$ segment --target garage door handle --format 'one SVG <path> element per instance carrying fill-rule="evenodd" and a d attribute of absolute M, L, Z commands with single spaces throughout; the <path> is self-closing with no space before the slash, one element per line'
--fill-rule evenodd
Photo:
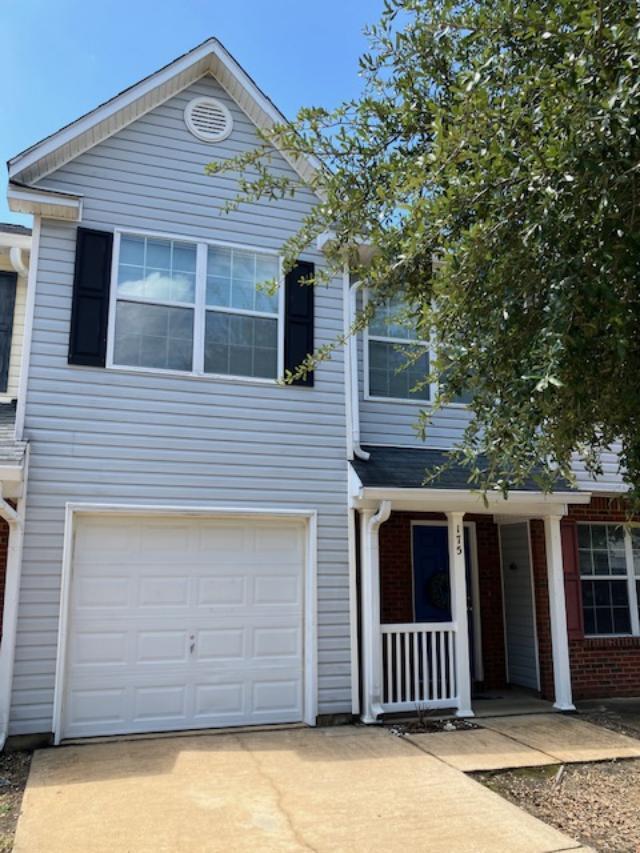
<path fill-rule="evenodd" d="M 193 654 L 195 649 L 195 639 L 194 635 L 190 635 L 190 654 Z"/>

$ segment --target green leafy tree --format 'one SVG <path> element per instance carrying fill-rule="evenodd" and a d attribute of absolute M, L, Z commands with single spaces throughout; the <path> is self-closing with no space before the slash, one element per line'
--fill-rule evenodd
<path fill-rule="evenodd" d="M 467 0 L 387 0 L 380 22 L 368 29 L 370 51 L 361 57 L 362 95 L 334 110 L 304 108 L 291 125 L 274 127 L 258 149 L 227 162 L 209 164 L 208 171 L 239 170 L 243 179 L 238 201 L 282 197 L 299 190 L 294 182 L 273 175 L 269 167 L 273 139 L 292 156 L 312 156 L 322 163 L 313 179 L 320 201 L 284 249 L 288 265 L 323 231 L 335 233 L 329 254 L 330 272 L 341 268 L 348 257 L 354 277 L 365 279 L 373 302 L 355 326 L 365 323 L 376 306 L 401 292 L 423 335 L 431 337 L 435 354 L 427 381 L 440 381 L 441 394 L 421 417 L 427 436 L 432 412 L 461 393 L 470 393 L 470 422 L 455 453 L 469 464 L 479 489 L 509 489 L 533 475 L 544 489 L 552 489 L 560 477 L 570 479 L 572 455 L 579 453 L 592 473 L 600 472 L 602 452 L 619 441 L 622 470 L 637 504 L 640 493 L 640 188 L 640 14 L 638 4 L 616 0 Z M 376 249 L 365 265 L 353 247 L 365 240 Z M 316 356 L 329 357 L 330 346 Z"/>

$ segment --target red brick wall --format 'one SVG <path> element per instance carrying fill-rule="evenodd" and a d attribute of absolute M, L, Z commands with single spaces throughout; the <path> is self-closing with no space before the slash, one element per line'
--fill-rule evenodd
<path fill-rule="evenodd" d="M 484 671 L 484 685 L 487 689 L 503 687 L 505 682 L 504 636 L 498 531 L 490 516 L 478 515 L 467 515 L 464 520 L 475 522 L 476 526 Z M 442 514 L 394 512 L 380 528 L 381 615 L 382 623 L 409 622 L 413 621 L 413 587 L 411 549 L 411 520 L 446 520 Z"/>
<path fill-rule="evenodd" d="M 0 639 L 2 635 L 2 621 L 4 601 L 8 544 L 9 534 L 9 526 L 6 521 L 0 518 Z"/>
<path fill-rule="evenodd" d="M 640 695 L 640 638 L 635 637 L 611 638 L 587 638 L 571 639 L 569 645 L 573 699 Z M 536 592 L 538 636 L 542 694 L 546 698 L 552 699 L 554 694 L 545 552 L 543 522 L 536 520 L 531 522 L 534 581 Z M 613 500 L 607 497 L 594 497 L 589 505 L 573 505 L 569 507 L 568 518 L 577 521 L 625 522 L 626 518 L 622 502 L 618 499 Z"/>
<path fill-rule="evenodd" d="M 554 696 L 552 653 L 548 589 L 544 527 L 543 520 L 530 520 L 530 531 L 533 578 L 535 599 L 541 695 L 546 699 L 553 700 Z"/>

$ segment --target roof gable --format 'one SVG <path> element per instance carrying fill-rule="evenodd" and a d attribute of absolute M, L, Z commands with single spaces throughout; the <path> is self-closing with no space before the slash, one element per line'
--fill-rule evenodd
<path fill-rule="evenodd" d="M 10 181 L 32 184 L 112 135 L 207 74 L 211 74 L 258 128 L 267 130 L 275 124 L 285 122 L 285 118 L 217 39 L 210 39 L 156 72 L 130 87 L 88 113 L 12 158 L 8 163 Z M 320 164 L 310 158 L 299 158 L 281 150 L 282 154 L 303 181 L 310 183 Z"/>

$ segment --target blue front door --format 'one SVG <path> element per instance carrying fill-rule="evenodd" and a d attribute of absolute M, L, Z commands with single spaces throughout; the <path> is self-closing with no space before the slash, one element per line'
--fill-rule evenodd
<path fill-rule="evenodd" d="M 448 539 L 448 530 L 446 525 L 432 525 L 414 524 L 413 529 L 414 612 L 416 622 L 448 622 L 452 620 L 449 566 Z M 467 604 L 469 628 L 469 642 L 471 670 L 473 677 L 473 637 L 471 603 L 470 548 L 469 529 L 464 527 L 464 538 L 467 585 Z"/>

